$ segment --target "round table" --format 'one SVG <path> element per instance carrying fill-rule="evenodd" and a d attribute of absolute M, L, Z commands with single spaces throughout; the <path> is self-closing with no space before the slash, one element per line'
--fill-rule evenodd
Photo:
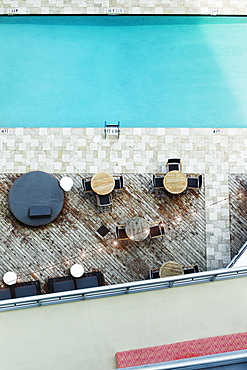
<path fill-rule="evenodd" d="M 166 190 L 169 192 L 173 194 L 179 194 L 183 192 L 187 187 L 187 178 L 185 174 L 180 171 L 175 171 L 175 170 L 167 173 L 164 177 L 163 183 Z"/>
<path fill-rule="evenodd" d="M 82 276 L 84 273 L 84 267 L 80 264 L 75 264 L 71 266 L 70 271 L 70 272 L 72 276 L 77 278 Z"/>
<path fill-rule="evenodd" d="M 166 262 L 161 266 L 159 271 L 159 275 L 161 278 L 164 277 L 172 276 L 177 275 L 183 275 L 184 273 L 184 271 L 182 267 L 179 263 L 173 261 L 169 261 L 167 262 Z"/>
<path fill-rule="evenodd" d="M 62 178 L 61 178 L 59 183 L 60 183 L 61 188 L 65 191 L 70 191 L 73 185 L 73 181 L 72 178 L 68 177 L 64 177 Z"/>
<path fill-rule="evenodd" d="M 50 174 L 40 171 L 32 171 L 21 176 L 16 180 L 10 190 L 8 199 L 9 203 L 9 207 L 13 215 L 22 223 L 32 226 L 38 226 L 45 225 L 53 221 L 58 216 L 62 209 L 64 202 L 64 193 L 57 180 Z"/>
<path fill-rule="evenodd" d="M 9 271 L 5 273 L 3 277 L 3 280 L 5 284 L 10 285 L 16 284 L 17 278 L 17 274 L 13 271 Z"/>
<path fill-rule="evenodd" d="M 106 195 L 112 192 L 115 186 L 115 181 L 112 175 L 109 174 L 104 172 L 99 172 L 92 177 L 91 182 L 91 186 L 94 192 L 100 195 Z"/>
<path fill-rule="evenodd" d="M 147 221 L 142 217 L 134 217 L 127 221 L 125 230 L 128 237 L 132 240 L 137 241 L 141 241 L 147 238 L 150 232 L 150 227 Z"/>

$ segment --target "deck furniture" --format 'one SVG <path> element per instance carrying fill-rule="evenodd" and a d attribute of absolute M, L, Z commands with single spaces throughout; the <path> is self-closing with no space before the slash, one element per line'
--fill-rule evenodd
<path fill-rule="evenodd" d="M 92 287 L 96 287 L 100 285 L 99 284 L 98 280 L 96 276 L 86 276 L 75 280 L 76 288 L 77 289 L 83 289 Z"/>
<path fill-rule="evenodd" d="M 48 289 L 50 293 L 60 292 L 87 288 L 106 285 L 105 284 L 105 280 L 103 275 L 101 271 L 93 271 L 85 273 L 80 277 L 74 277 L 70 275 L 61 277 L 52 278 L 48 279 Z"/>
<path fill-rule="evenodd" d="M 97 173 L 92 177 L 91 184 L 93 191 L 99 195 L 106 195 L 112 192 L 115 186 L 115 181 L 112 175 L 109 174 L 105 172 L 100 172 L 98 173 Z"/>
<path fill-rule="evenodd" d="M 9 207 L 13 215 L 21 222 L 27 225 L 34 226 L 40 226 L 45 225 L 53 221 L 58 216 L 62 209 L 64 202 L 64 192 L 60 186 L 58 180 L 50 174 L 40 171 L 32 171 L 21 176 L 15 181 L 9 192 Z"/>
<path fill-rule="evenodd" d="M 200 189 L 202 186 L 202 175 L 188 174 L 187 177 L 187 181 L 188 183 L 187 188 L 190 189 Z"/>
<path fill-rule="evenodd" d="M 177 275 L 183 275 L 184 273 L 183 267 L 178 263 L 174 261 L 170 261 L 166 262 L 161 266 L 159 271 L 159 275 L 162 279 L 162 277 L 167 277 Z"/>
<path fill-rule="evenodd" d="M 100 228 L 97 229 L 97 232 L 103 237 L 107 235 L 107 233 L 111 232 L 110 231 L 105 225 L 101 225 Z"/>
<path fill-rule="evenodd" d="M 150 269 L 149 272 L 149 279 L 151 279 L 160 278 L 159 273 L 159 268 L 154 268 L 156 269 Z"/>
<path fill-rule="evenodd" d="M 3 275 L 3 279 L 4 283 L 8 285 L 12 285 L 16 284 L 17 278 L 17 274 L 13 271 L 9 271 L 7 272 Z"/>
<path fill-rule="evenodd" d="M 167 173 L 164 178 L 164 186 L 167 191 L 173 194 L 179 194 L 185 191 L 187 187 L 187 178 L 185 174 L 179 171 L 174 170 Z"/>
<path fill-rule="evenodd" d="M 114 190 L 117 191 L 121 192 L 123 189 L 123 183 L 124 185 L 123 176 L 121 175 L 119 176 L 114 176 L 115 183 Z"/>
<path fill-rule="evenodd" d="M 96 194 L 96 198 L 97 204 L 98 207 L 100 212 L 102 211 L 111 210 L 112 208 L 112 198 L 111 194 L 102 195 Z"/>
<path fill-rule="evenodd" d="M 12 298 L 11 296 L 11 292 L 9 288 L 0 288 L 0 300 L 10 299 Z"/>
<path fill-rule="evenodd" d="M 76 279 L 75 278 L 75 283 L 76 289 L 83 289 L 93 287 L 101 286 L 105 285 L 105 280 L 103 275 L 101 271 L 93 271 L 85 273 L 83 277 Z"/>
<path fill-rule="evenodd" d="M 73 185 L 73 181 L 72 178 L 68 177 L 63 177 L 60 179 L 60 183 L 59 181 L 61 188 L 65 191 L 70 191 Z"/>
<path fill-rule="evenodd" d="M 170 160 L 169 158 L 166 164 L 167 172 L 174 171 L 174 170 L 179 171 L 183 170 L 182 169 L 182 164 L 180 159 L 176 158 L 171 158 Z"/>
<path fill-rule="evenodd" d="M 93 193 L 93 191 L 91 185 L 91 181 L 92 177 L 88 177 L 86 178 L 82 178 L 82 193 L 83 195 Z"/>
<path fill-rule="evenodd" d="M 144 240 L 148 237 L 150 232 L 150 228 L 148 222 L 142 217 L 134 217 L 127 221 L 126 226 L 126 233 L 128 237 L 132 240 L 136 241 L 140 241 Z"/>
<path fill-rule="evenodd" d="M 83 276 L 83 275 L 85 271 L 84 272 L 84 267 L 80 264 L 76 264 L 78 263 L 74 264 L 73 264 L 70 269 L 70 272 L 72 276 L 78 278 L 82 276 Z"/>
<path fill-rule="evenodd" d="M 150 235 L 149 235 L 151 239 L 157 238 L 159 237 L 163 237 L 164 233 L 165 233 L 163 223 L 161 222 L 156 223 L 158 222 L 151 224 L 150 227 Z"/>
<path fill-rule="evenodd" d="M 74 278 L 71 276 L 64 276 L 66 277 L 62 277 L 52 278 L 48 279 L 48 289 L 50 293 L 54 293 L 58 292 L 74 290 L 75 288 Z"/>
<path fill-rule="evenodd" d="M 14 288 L 14 298 L 17 298 L 30 296 L 39 295 L 41 294 L 40 283 L 38 280 L 34 280 L 36 281 L 32 281 L 20 283 L 16 284 L 13 288 Z"/>
<path fill-rule="evenodd" d="M 196 265 L 183 266 L 184 274 L 196 273 L 200 271 L 199 270 L 198 265 L 194 264 Z"/>
<path fill-rule="evenodd" d="M 127 234 L 126 233 L 126 226 L 125 224 L 123 225 L 117 225 L 116 228 L 116 236 L 118 240 L 129 240 L 129 238 Z"/>
<path fill-rule="evenodd" d="M 164 182 L 163 182 L 165 174 L 154 174 L 152 178 L 152 191 L 158 190 L 160 189 L 164 189 Z"/>
<path fill-rule="evenodd" d="M 184 274 L 187 274 L 199 272 L 198 266 L 196 265 L 182 266 L 182 270 L 180 264 L 178 268 L 177 269 L 177 265 L 174 265 L 174 263 L 169 262 L 169 264 L 168 264 L 164 267 L 165 271 L 162 272 L 163 277 L 167 276 L 171 276 L 172 275 L 168 275 L 168 270 L 170 274 L 172 271 L 174 276 L 175 275 L 179 274 L 177 272 Z M 148 278 L 151 279 L 160 278 L 160 268 L 149 269 L 149 274 Z M 173 272 L 175 271 L 176 273 Z"/>
<path fill-rule="evenodd" d="M 48 205 L 39 205 L 35 206 L 36 205 L 29 207 L 29 217 L 32 218 L 49 217 L 51 217 L 52 211 L 51 207 Z"/>
<path fill-rule="evenodd" d="M 86 274 L 82 277 L 86 276 L 84 277 L 95 277 L 97 278 L 98 286 L 102 286 L 105 285 L 105 281 L 104 276 L 102 272 L 98 270 L 94 270 L 96 271 L 92 271 L 85 273 Z M 93 281 L 92 279 L 91 281 Z M 94 280 L 95 282 L 95 279 Z"/>

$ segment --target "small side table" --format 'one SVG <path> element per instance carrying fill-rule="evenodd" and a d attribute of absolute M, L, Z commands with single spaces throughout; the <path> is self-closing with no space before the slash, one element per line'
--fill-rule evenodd
<path fill-rule="evenodd" d="M 8 285 L 12 285 L 16 284 L 17 280 L 17 274 L 13 271 L 9 271 L 4 274 L 3 279 L 4 283 Z"/>
<path fill-rule="evenodd" d="M 73 180 L 69 177 L 64 177 L 60 179 L 60 187 L 65 191 L 70 191 L 73 185 Z"/>
<path fill-rule="evenodd" d="M 77 278 L 82 276 L 84 273 L 84 267 L 80 264 L 75 264 L 71 266 L 70 271 L 70 272 L 72 276 Z"/>
<path fill-rule="evenodd" d="M 101 225 L 103 226 L 99 226 L 101 227 L 97 229 L 97 232 L 103 237 L 107 235 L 107 232 L 108 234 L 110 230 L 104 225 Z"/>

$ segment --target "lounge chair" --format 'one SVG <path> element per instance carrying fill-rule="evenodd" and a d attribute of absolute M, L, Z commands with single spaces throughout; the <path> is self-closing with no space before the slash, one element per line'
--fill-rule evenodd
<path fill-rule="evenodd" d="M 11 298 L 11 293 L 10 288 L 1 288 L 0 291 L 0 300 L 11 299 L 12 297 Z"/>
<path fill-rule="evenodd" d="M 74 278 L 70 276 L 66 276 L 64 277 L 52 278 L 48 279 L 48 289 L 50 293 L 54 293 L 58 292 L 74 290 L 75 288 Z"/>
<path fill-rule="evenodd" d="M 76 285 L 76 289 L 82 289 L 86 288 L 95 287 L 99 286 L 98 280 L 96 276 L 86 276 L 76 279 L 75 283 Z"/>
<path fill-rule="evenodd" d="M 36 281 L 31 281 L 22 283 L 18 283 L 13 286 L 14 292 L 14 297 L 17 298 L 30 296 L 39 295 L 41 294 L 40 283 L 37 279 Z"/>

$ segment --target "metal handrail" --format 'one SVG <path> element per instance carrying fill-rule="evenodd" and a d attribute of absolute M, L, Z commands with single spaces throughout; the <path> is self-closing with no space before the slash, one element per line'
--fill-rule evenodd
<path fill-rule="evenodd" d="M 246 363 L 247 361 L 247 350 L 239 350 L 241 351 L 236 351 L 217 354 L 184 359 L 159 363 L 142 365 L 125 368 L 122 368 L 122 370 L 180 370 L 178 369 L 185 370 L 206 369 L 208 368 L 224 366 L 225 367 L 226 365 Z"/>
<path fill-rule="evenodd" d="M 237 254 L 234 257 L 229 263 L 226 267 L 229 268 L 234 267 L 234 264 L 242 257 L 245 252 L 246 254 L 247 244 L 247 240 L 239 250 Z"/>
<path fill-rule="evenodd" d="M 38 307 L 53 304 L 82 300 L 128 294 L 155 290 L 160 289 L 169 288 L 201 283 L 217 281 L 239 277 L 247 276 L 247 266 L 245 267 L 231 268 L 227 268 L 216 270 L 202 272 L 182 275 L 162 278 L 124 283 L 77 290 L 55 293 L 43 294 L 34 296 L 19 298 L 4 300 L 0 300 L 0 311 L 10 310 L 31 307 Z"/>

